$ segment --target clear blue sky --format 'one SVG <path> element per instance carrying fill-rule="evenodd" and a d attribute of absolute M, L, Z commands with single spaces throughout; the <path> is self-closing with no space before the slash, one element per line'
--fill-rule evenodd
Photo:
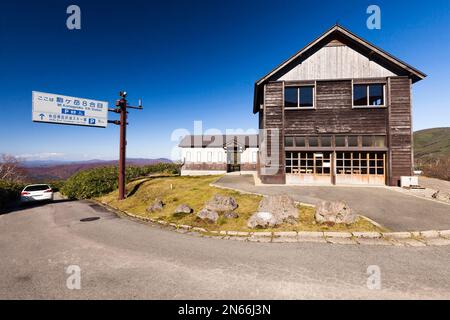
<path fill-rule="evenodd" d="M 204 128 L 231 129 L 257 129 L 257 117 L 252 114 L 253 85 L 255 81 L 337 22 L 361 36 L 428 74 L 428 78 L 414 86 L 414 129 L 450 126 L 450 4 L 449 0 L 435 1 L 260 1 L 241 0 L 179 1 L 3 1 L 0 29 L 0 72 L 2 120 L 0 127 L 0 153 L 46 158 L 67 159 L 117 158 L 118 127 L 112 125 L 106 129 L 100 129 L 31 123 L 31 91 L 35 90 L 109 101 L 113 105 L 119 90 L 127 90 L 131 104 L 143 97 L 145 111 L 131 111 L 129 119 L 128 157 L 168 157 L 175 142 L 169 140 L 173 129 L 184 128 L 193 131 L 193 120 L 202 120 Z M 82 30 L 71 31 L 66 28 L 66 7 L 71 4 L 79 5 L 82 12 Z M 366 8 L 371 4 L 380 5 L 382 14 L 382 30 L 368 30 L 366 26 Z"/>

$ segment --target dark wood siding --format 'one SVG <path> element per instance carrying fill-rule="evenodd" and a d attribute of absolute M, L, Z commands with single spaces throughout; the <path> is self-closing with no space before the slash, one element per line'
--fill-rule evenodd
<path fill-rule="evenodd" d="M 275 148 L 275 150 L 271 150 L 272 144 L 270 133 L 268 136 L 265 147 L 269 156 L 278 160 L 277 173 L 270 175 L 259 175 L 263 183 L 285 183 L 284 165 L 283 126 L 283 104 L 284 90 L 282 82 L 275 82 L 273 83 L 267 83 L 265 90 L 263 124 L 263 128 L 269 130 L 268 132 L 273 129 L 279 132 L 278 144 L 281 148 Z M 265 167 L 274 166 L 274 163 L 269 163 L 263 151 L 260 154 L 260 164 L 261 168 Z"/>
<path fill-rule="evenodd" d="M 389 136 L 390 160 L 390 185 L 398 185 L 401 176 L 408 176 L 412 175 L 413 168 L 412 159 L 412 136 L 411 113 L 411 83 L 409 78 L 405 77 L 400 77 L 396 78 L 390 78 L 388 84 L 390 93 L 389 120 Z"/>
<path fill-rule="evenodd" d="M 304 135 L 313 134 L 330 133 L 339 134 L 343 133 L 364 134 L 386 134 L 386 128 L 387 110 L 383 108 L 352 109 L 352 81 L 348 80 L 344 81 L 318 81 L 316 85 L 316 108 L 309 110 L 285 110 L 285 135 L 306 134 Z"/>
<path fill-rule="evenodd" d="M 407 176 L 412 175 L 413 166 L 412 151 L 411 102 L 411 80 L 407 77 L 394 77 L 383 80 L 386 84 L 385 97 L 387 107 L 361 108 L 353 108 L 352 85 L 352 80 L 316 81 L 315 109 L 289 110 L 284 110 L 284 87 L 293 83 L 275 82 L 268 83 L 265 88 L 264 111 L 260 116 L 260 128 L 271 129 L 278 129 L 280 133 L 280 150 L 275 156 L 280 160 L 279 172 L 274 176 L 260 177 L 264 183 L 285 183 L 284 135 L 316 135 L 325 134 L 386 135 L 389 149 L 388 158 L 388 185 L 398 185 L 401 176 Z M 262 168 L 266 162 L 264 157 L 260 155 L 260 164 Z M 381 79 L 368 79 L 366 83 L 381 82 Z M 364 79 L 358 79 L 357 83 L 365 83 Z M 271 146 L 271 141 L 268 141 L 268 151 Z"/>

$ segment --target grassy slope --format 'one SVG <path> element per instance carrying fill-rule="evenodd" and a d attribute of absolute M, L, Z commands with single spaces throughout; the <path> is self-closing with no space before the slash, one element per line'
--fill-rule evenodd
<path fill-rule="evenodd" d="M 247 229 L 246 224 L 248 219 L 256 210 L 262 197 L 254 195 L 248 195 L 229 190 L 224 190 L 212 187 L 209 184 L 216 180 L 219 176 L 209 176 L 205 177 L 176 177 L 156 178 L 136 181 L 128 185 L 128 189 L 131 195 L 125 200 L 120 203 L 117 199 L 117 191 L 97 199 L 113 207 L 136 214 L 175 223 L 201 227 L 205 227 L 209 230 L 255 231 Z M 217 193 L 234 197 L 240 206 L 235 210 L 239 215 L 239 219 L 230 219 L 220 218 L 217 225 L 207 225 L 203 222 L 196 219 L 196 213 L 202 209 L 205 202 Z M 314 209 L 307 207 L 300 207 L 300 220 L 298 225 L 284 225 L 270 231 L 341 231 L 381 231 L 376 227 L 362 219 L 351 226 L 319 226 L 314 223 Z M 164 210 L 157 213 L 149 213 L 145 210 L 154 202 L 155 198 L 161 198 L 165 204 Z M 176 207 L 184 203 L 194 209 L 194 213 L 186 215 L 177 216 L 173 214 Z"/>
<path fill-rule="evenodd" d="M 416 159 L 429 158 L 446 158 L 450 157 L 450 127 L 445 128 L 437 128 L 429 129 L 418 131 L 414 133 L 414 150 Z"/>

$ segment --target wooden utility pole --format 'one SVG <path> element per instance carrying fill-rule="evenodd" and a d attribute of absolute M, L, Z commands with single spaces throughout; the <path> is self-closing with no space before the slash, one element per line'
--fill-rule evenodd
<path fill-rule="evenodd" d="M 126 197 L 126 187 L 125 189 L 126 181 L 126 147 L 127 143 L 126 136 L 126 128 L 128 124 L 127 119 L 127 115 L 128 113 L 127 108 L 142 110 L 143 109 L 141 99 L 139 102 L 139 106 L 136 107 L 130 106 L 127 103 L 126 97 L 127 93 L 122 90 L 119 94 L 121 98 L 116 101 L 116 109 L 110 109 L 111 112 L 120 113 L 120 120 L 111 120 L 107 122 L 120 125 L 120 141 L 119 160 L 118 173 L 119 195 L 118 199 L 123 201 Z"/>

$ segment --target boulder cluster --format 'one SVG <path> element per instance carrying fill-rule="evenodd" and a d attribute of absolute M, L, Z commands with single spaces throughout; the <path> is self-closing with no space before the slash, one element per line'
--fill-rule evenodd
<path fill-rule="evenodd" d="M 216 223 L 221 214 L 226 218 L 238 218 L 238 214 L 234 210 L 238 208 L 238 204 L 234 198 L 230 196 L 224 196 L 219 194 L 215 194 L 212 198 L 205 203 L 204 207 L 197 215 L 198 218 L 208 223 Z"/>
<path fill-rule="evenodd" d="M 228 219 L 234 219 L 240 217 L 235 211 L 238 207 L 237 201 L 233 197 L 229 196 L 224 196 L 219 194 L 215 194 L 211 199 L 206 202 L 204 206 L 197 214 L 197 218 L 207 223 L 216 223 L 221 215 Z M 165 204 L 161 199 L 157 198 L 146 210 L 151 213 L 162 211 L 165 205 Z M 191 207 L 186 204 L 181 204 L 175 209 L 174 214 L 189 214 L 194 211 Z"/>
<path fill-rule="evenodd" d="M 161 200 L 162 199 L 156 198 L 154 202 L 147 208 L 147 212 L 151 212 L 150 213 L 162 211 L 165 205 L 165 203 Z M 174 214 L 189 214 L 193 212 L 193 211 L 194 210 L 187 205 L 185 204 L 181 204 L 175 209 Z"/>
<path fill-rule="evenodd" d="M 273 228 L 283 224 L 297 224 L 299 217 L 299 210 L 294 200 L 290 197 L 286 195 L 271 195 L 263 198 L 259 204 L 258 210 L 247 220 L 247 226 L 252 229 L 259 229 Z M 221 216 L 227 219 L 235 219 L 239 217 L 236 211 L 238 204 L 234 197 L 215 194 L 212 198 L 205 203 L 204 206 L 196 215 L 198 219 L 209 224 L 215 224 Z M 355 222 L 358 217 L 344 202 L 338 201 L 329 202 L 323 201 L 316 206 L 315 219 L 317 223 L 330 225 L 339 224 L 351 224 Z M 161 199 L 157 198 L 147 209 L 148 212 L 155 212 L 162 211 L 165 204 Z M 186 204 L 181 204 L 175 209 L 174 214 L 191 214 L 194 210 Z"/>

